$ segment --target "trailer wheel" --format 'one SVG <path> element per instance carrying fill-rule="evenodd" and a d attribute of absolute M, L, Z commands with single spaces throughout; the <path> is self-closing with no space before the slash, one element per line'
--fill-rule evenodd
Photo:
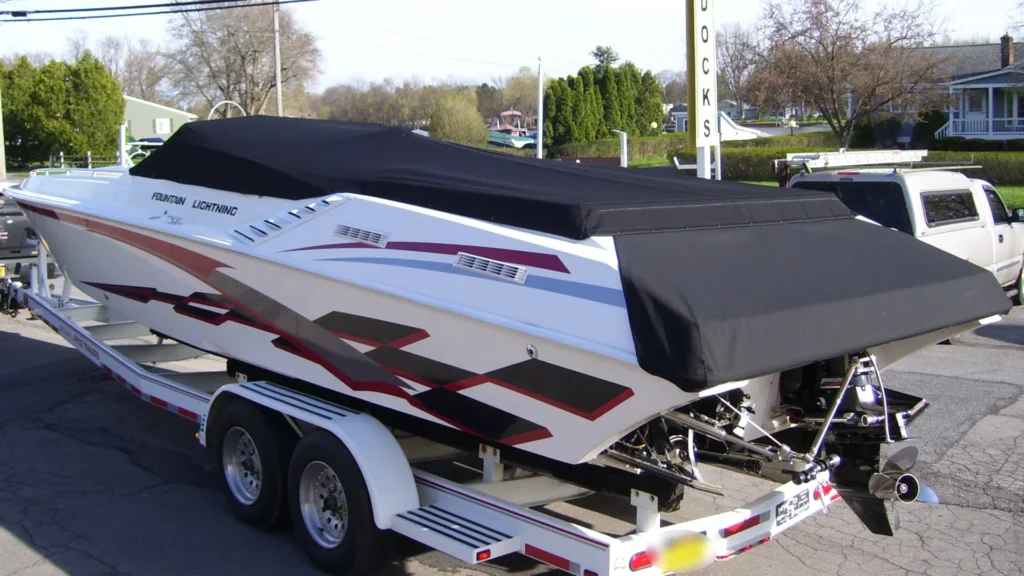
<path fill-rule="evenodd" d="M 288 518 L 286 508 L 286 480 L 284 476 L 295 436 L 280 423 L 271 419 L 268 413 L 249 401 L 240 398 L 231 400 L 219 413 L 215 421 L 212 442 L 214 453 L 221 466 L 220 484 L 234 513 L 247 524 L 262 530 L 277 528 Z"/>
<path fill-rule="evenodd" d="M 365 481 L 356 461 L 342 442 L 329 432 L 317 431 L 300 440 L 293 454 L 288 473 L 288 490 L 292 521 L 298 537 L 312 562 L 324 571 L 354 576 L 370 570 L 382 560 L 390 539 L 390 533 L 378 529 L 374 522 L 371 504 Z"/>

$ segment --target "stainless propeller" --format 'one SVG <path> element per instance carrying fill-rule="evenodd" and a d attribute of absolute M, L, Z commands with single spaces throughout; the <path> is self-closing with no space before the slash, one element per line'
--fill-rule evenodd
<path fill-rule="evenodd" d="M 931 488 L 919 482 L 917 478 L 909 472 L 916 463 L 920 452 L 916 446 L 907 446 L 893 454 L 883 465 L 881 471 L 872 475 L 868 484 L 868 491 L 877 498 L 887 500 L 891 503 L 893 519 L 893 529 L 898 531 L 900 523 L 896 502 L 911 503 L 917 501 L 933 504 L 941 503 L 938 496 Z"/>

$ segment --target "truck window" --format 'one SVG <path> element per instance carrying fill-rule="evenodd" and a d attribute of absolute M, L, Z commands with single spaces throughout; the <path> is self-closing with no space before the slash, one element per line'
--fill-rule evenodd
<path fill-rule="evenodd" d="M 927 192 L 921 194 L 926 222 L 930 227 L 974 220 L 978 220 L 978 211 L 971 191 L 966 190 Z"/>
<path fill-rule="evenodd" d="M 994 189 L 986 186 L 983 187 L 990 206 L 993 218 L 995 224 L 1009 224 L 1009 213 L 1001 199 Z"/>
<path fill-rule="evenodd" d="M 909 234 L 913 234 L 912 224 L 903 189 L 897 182 L 863 182 L 841 181 L 834 182 L 814 181 L 800 181 L 793 184 L 792 188 L 799 188 L 831 192 L 852 211 L 883 226 Z"/>

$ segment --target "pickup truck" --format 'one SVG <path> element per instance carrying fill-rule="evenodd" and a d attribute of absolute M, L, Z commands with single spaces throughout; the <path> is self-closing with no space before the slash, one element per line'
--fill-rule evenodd
<path fill-rule="evenodd" d="M 832 192 L 855 213 L 877 224 L 903 232 L 982 267 L 990 271 L 1016 305 L 1021 305 L 1024 297 L 1022 266 L 1024 259 L 1024 210 L 1010 211 L 994 186 L 986 181 L 969 177 L 960 172 L 948 170 L 909 170 L 889 167 L 879 168 L 830 170 L 792 175 L 790 187 Z"/>
<path fill-rule="evenodd" d="M 39 252 L 36 246 L 39 240 L 29 225 L 29 221 L 17 206 L 0 192 L 0 282 L 6 280 L 17 281 L 28 284 L 30 265 L 35 262 Z M 52 260 L 48 259 L 48 278 L 56 278 L 57 270 Z"/>

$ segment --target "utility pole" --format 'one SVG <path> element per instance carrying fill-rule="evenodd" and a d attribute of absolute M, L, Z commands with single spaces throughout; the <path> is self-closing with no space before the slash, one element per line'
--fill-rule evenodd
<path fill-rule="evenodd" d="M 4 140 L 3 117 L 2 92 L 0 95 L 0 181 L 6 179 L 6 164 Z"/>
<path fill-rule="evenodd" d="M 276 0 L 273 7 L 274 45 L 275 43 L 275 80 L 276 90 L 277 116 L 283 116 L 282 88 L 281 83 L 280 41 L 279 22 L 279 4 Z"/>
<path fill-rule="evenodd" d="M 537 126 L 536 158 L 543 159 L 543 116 L 544 98 L 543 79 L 541 57 L 538 57 L 538 103 Z"/>

